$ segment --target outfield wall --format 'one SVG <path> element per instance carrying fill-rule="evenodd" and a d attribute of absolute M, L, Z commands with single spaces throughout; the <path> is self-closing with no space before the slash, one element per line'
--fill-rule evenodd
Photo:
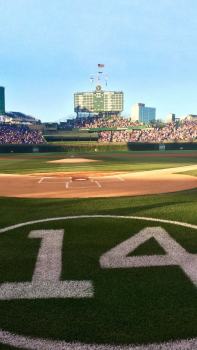
<path fill-rule="evenodd" d="M 57 134 L 50 135 L 52 134 L 47 135 L 43 135 L 46 141 L 49 142 L 55 142 L 70 141 L 68 142 L 76 141 L 74 142 L 81 141 L 88 141 L 97 142 L 98 140 L 98 133 L 88 133 L 85 131 L 84 131 L 80 133 L 72 132 L 68 133 L 62 132 L 60 132 Z"/>
<path fill-rule="evenodd" d="M 161 151 L 178 150 L 197 150 L 197 141 L 192 142 L 188 142 L 169 142 L 163 143 L 149 142 L 139 143 L 141 142 L 131 143 L 108 143 L 100 144 L 96 143 L 80 144 L 74 143 L 76 144 L 45 144 L 35 145 L 29 144 L 31 145 L 15 144 L 17 145 L 11 144 L 0 144 L 0 153 L 33 153 L 56 152 L 92 152 L 96 151 L 101 152 L 132 151 L 156 151 L 163 150 Z"/>

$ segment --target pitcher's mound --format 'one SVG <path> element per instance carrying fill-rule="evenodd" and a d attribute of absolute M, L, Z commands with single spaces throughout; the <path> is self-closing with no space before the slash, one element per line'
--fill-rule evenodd
<path fill-rule="evenodd" d="M 94 162 L 100 162 L 100 160 L 96 160 L 81 158 L 65 158 L 67 159 L 62 159 L 51 161 L 46 162 L 49 163 L 79 163 Z"/>

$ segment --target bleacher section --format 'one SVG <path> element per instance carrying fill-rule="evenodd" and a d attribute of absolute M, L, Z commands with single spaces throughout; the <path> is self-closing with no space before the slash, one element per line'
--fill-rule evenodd
<path fill-rule="evenodd" d="M 86 118 L 77 118 L 70 120 L 66 123 L 61 123 L 57 127 L 57 132 L 49 135 L 44 135 L 47 141 L 97 141 L 100 143 L 107 143 L 111 142 L 115 143 L 146 142 L 155 142 L 195 140 L 197 139 L 197 121 L 191 121 L 185 120 L 180 123 L 175 122 L 164 124 L 164 128 L 158 127 L 154 124 L 148 126 L 139 124 L 123 117 L 118 118 L 114 117 L 107 118 L 91 117 Z"/>
<path fill-rule="evenodd" d="M 155 124 L 148 126 L 135 123 L 129 119 L 121 117 L 119 118 L 111 117 L 107 119 L 96 117 L 90 117 L 86 118 L 75 118 L 65 123 L 50 123 L 38 124 L 29 122 L 29 128 L 27 125 L 27 117 L 25 123 L 13 124 L 14 118 L 13 119 L 12 124 L 0 123 L 0 143 L 3 144 L 9 143 L 24 144 L 33 144 L 49 142 L 52 143 L 78 142 L 91 143 L 125 143 L 171 142 L 193 141 L 197 140 L 197 121 L 195 120 L 190 121 L 184 120 L 180 123 L 175 122 L 164 124 L 163 128 L 159 127 Z M 10 112 L 9 114 L 17 118 L 23 118 L 24 114 L 17 112 Z"/>
<path fill-rule="evenodd" d="M 0 144 L 45 144 L 45 142 L 42 137 L 40 132 L 35 131 L 31 131 L 28 127 L 28 126 L 16 124 L 0 124 Z"/>

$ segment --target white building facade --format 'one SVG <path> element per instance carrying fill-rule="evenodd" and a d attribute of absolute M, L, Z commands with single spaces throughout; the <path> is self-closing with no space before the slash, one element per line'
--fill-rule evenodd
<path fill-rule="evenodd" d="M 149 123 L 156 120 L 156 108 L 149 107 L 145 107 L 145 104 L 141 103 L 136 103 L 133 108 L 132 106 L 131 113 L 131 117 L 132 121 L 145 124 L 151 124 Z"/>
<path fill-rule="evenodd" d="M 167 114 L 167 123 L 170 123 L 175 122 L 175 114 L 169 113 L 171 114 Z"/>

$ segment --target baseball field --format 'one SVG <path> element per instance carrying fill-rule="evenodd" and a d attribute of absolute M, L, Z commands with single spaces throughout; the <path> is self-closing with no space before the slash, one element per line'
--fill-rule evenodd
<path fill-rule="evenodd" d="M 90 153 L 0 154 L 0 322 L 0 349 L 69 350 L 118 350 L 197 349 L 197 151 L 178 151 L 99 153 Z"/>

